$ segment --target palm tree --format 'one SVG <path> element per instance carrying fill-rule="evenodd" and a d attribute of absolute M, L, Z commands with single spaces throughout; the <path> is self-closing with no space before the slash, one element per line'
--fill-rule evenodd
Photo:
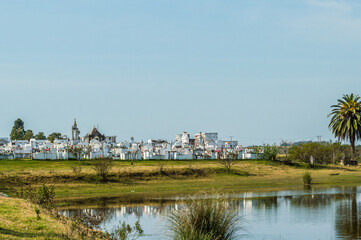
<path fill-rule="evenodd" d="M 355 141 L 361 138 L 361 102 L 359 101 L 360 97 L 358 95 L 350 94 L 351 95 L 345 94 L 342 98 L 337 100 L 339 104 L 331 106 L 332 110 L 328 117 L 332 116 L 329 126 L 329 128 L 335 136 L 340 140 L 349 140 L 351 145 L 354 160 L 355 160 L 356 154 L 355 145 Z"/>

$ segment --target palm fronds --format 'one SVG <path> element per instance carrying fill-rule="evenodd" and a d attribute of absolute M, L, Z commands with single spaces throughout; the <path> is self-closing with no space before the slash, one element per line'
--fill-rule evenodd
<path fill-rule="evenodd" d="M 355 156 L 355 141 L 361 138 L 361 104 L 359 95 L 349 94 L 345 94 L 342 98 L 337 100 L 338 104 L 331 106 L 332 110 L 328 117 L 331 117 L 331 122 L 330 120 L 329 128 L 335 136 L 340 140 L 350 140 L 351 146 Z"/>

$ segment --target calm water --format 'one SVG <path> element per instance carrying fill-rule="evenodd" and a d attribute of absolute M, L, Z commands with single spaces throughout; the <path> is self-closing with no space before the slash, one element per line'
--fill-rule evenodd
<path fill-rule="evenodd" d="M 323 189 L 308 189 L 260 193 L 251 193 L 233 194 L 230 203 L 239 214 L 241 218 L 241 222 L 243 239 L 338 239 L 361 239 L 361 187 L 335 187 Z M 174 209 L 182 209 L 182 202 L 171 199 L 164 200 L 150 204 L 125 205 L 116 207 L 107 207 L 107 203 L 103 202 L 98 208 L 90 208 L 63 210 L 62 213 L 67 216 L 80 215 L 98 229 L 105 230 L 110 230 L 122 220 L 133 225 L 138 218 L 147 236 L 140 239 L 167 239 L 167 215 Z"/>

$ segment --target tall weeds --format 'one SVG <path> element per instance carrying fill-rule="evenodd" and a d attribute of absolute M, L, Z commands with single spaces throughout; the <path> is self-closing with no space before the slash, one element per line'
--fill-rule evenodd
<path fill-rule="evenodd" d="M 171 234 L 174 240 L 232 240 L 237 239 L 237 234 L 240 229 L 238 213 L 231 207 L 229 202 L 227 202 L 225 198 L 220 197 L 212 199 L 200 200 L 201 196 L 199 194 L 198 196 L 191 198 L 185 203 L 185 207 L 178 211 L 173 211 L 169 217 Z"/>

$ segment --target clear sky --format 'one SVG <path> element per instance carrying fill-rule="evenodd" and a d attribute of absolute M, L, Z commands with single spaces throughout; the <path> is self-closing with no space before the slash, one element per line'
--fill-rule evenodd
<path fill-rule="evenodd" d="M 0 90 L 1 100 L 0 137 L 8 136 L 15 119 L 22 118 L 26 129 L 48 133 L 55 131 L 70 135 L 73 118 L 77 119 L 81 135 L 85 135 L 96 124 L 105 135 L 117 135 L 119 140 L 126 140 L 133 136 L 137 139 L 162 138 L 173 139 L 178 132 L 218 132 L 221 138 L 228 139 L 232 136 L 244 145 L 279 142 L 283 140 L 316 140 L 318 135 L 327 140 L 333 138 L 328 129 L 330 106 L 345 93 L 361 94 L 361 1 L 286 0 L 282 1 L 234 0 L 175 1 L 165 0 L 94 1 L 90 0 L 50 1 L 27 1 L 5 0 L 0 2 Z"/>

